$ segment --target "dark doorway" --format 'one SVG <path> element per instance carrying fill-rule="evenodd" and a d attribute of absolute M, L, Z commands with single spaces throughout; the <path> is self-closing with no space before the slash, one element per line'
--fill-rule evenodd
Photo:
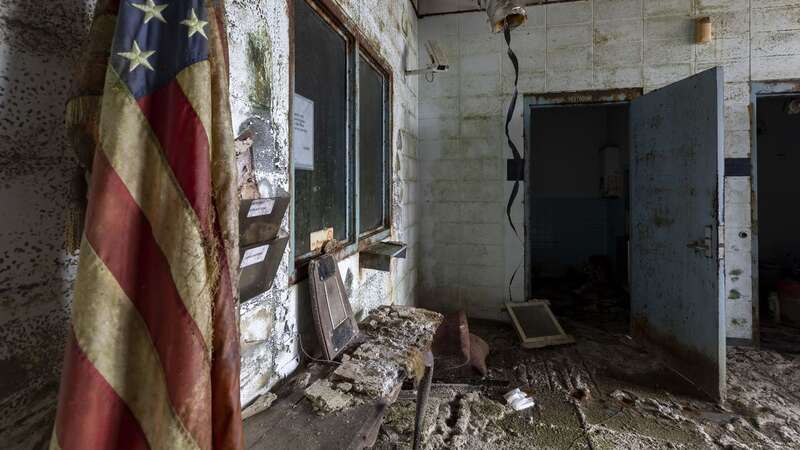
<path fill-rule="evenodd" d="M 775 334 L 800 334 L 795 327 L 800 328 L 800 232 L 800 211 L 797 207 L 800 196 L 800 184 L 797 177 L 800 172 L 800 143 L 797 139 L 797 132 L 800 128 L 800 94 L 787 95 L 771 95 L 757 98 L 756 157 L 757 176 L 758 270 L 762 343 L 769 347 Z M 800 341 L 794 340 L 793 352 L 800 352 Z"/>
<path fill-rule="evenodd" d="M 628 212 L 629 108 L 627 103 L 603 104 L 578 104 L 532 107 L 530 118 L 529 148 L 528 237 L 530 297 L 550 299 L 556 313 L 578 318 L 590 313 L 593 321 L 607 317 L 608 325 L 628 329 Z"/>

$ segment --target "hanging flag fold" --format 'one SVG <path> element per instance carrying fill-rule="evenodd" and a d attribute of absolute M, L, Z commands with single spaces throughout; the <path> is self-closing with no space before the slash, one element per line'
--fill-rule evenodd
<path fill-rule="evenodd" d="M 207 0 L 100 0 L 79 79 L 79 94 L 67 106 L 67 128 L 81 166 L 88 174 L 87 195 L 84 220 L 72 219 L 68 236 L 82 235 L 72 315 L 51 449 L 239 449 L 243 448 L 239 394 L 239 340 L 236 297 L 238 249 L 236 177 L 228 96 L 227 51 L 220 3 Z"/>

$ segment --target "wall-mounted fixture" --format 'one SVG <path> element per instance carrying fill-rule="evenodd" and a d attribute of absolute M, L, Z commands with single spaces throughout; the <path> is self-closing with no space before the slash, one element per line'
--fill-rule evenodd
<path fill-rule="evenodd" d="M 701 17 L 696 19 L 695 24 L 695 43 L 700 44 L 711 42 L 713 35 L 713 28 L 712 23 L 710 17 Z"/>
<path fill-rule="evenodd" d="M 480 8 L 486 8 L 487 13 L 492 31 L 496 33 L 502 32 L 507 25 L 510 30 L 524 24 L 527 20 L 527 13 L 521 0 L 478 0 L 478 4 Z"/>
<path fill-rule="evenodd" d="M 427 41 L 426 48 L 429 59 L 429 64 L 426 66 L 418 69 L 410 70 L 406 70 L 406 75 L 414 75 L 425 74 L 426 78 L 430 75 L 431 77 L 428 81 L 432 81 L 433 74 L 440 72 L 445 72 L 449 70 L 449 62 L 446 55 L 437 42 L 433 41 Z"/>

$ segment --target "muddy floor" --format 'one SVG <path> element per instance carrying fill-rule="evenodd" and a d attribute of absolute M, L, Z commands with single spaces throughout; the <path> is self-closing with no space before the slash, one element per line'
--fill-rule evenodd
<path fill-rule="evenodd" d="M 502 323 L 470 321 L 470 331 L 484 338 L 493 349 L 488 359 L 489 373 L 483 378 L 464 367 L 454 368 L 445 360 L 438 362 L 423 432 L 426 449 L 656 449 L 664 448 L 800 449 L 800 329 L 765 326 L 761 349 L 732 347 L 728 351 L 728 401 L 721 406 L 707 400 L 688 383 L 668 369 L 626 335 L 626 319 L 622 313 L 591 320 L 578 316 L 561 320 L 565 330 L 576 338 L 576 344 L 539 350 L 521 350 L 512 329 Z M 374 449 L 403 449 L 411 447 L 414 412 L 413 392 L 409 391 L 390 409 Z M 519 386 L 535 399 L 536 407 L 516 413 L 504 404 L 502 393 Z"/>

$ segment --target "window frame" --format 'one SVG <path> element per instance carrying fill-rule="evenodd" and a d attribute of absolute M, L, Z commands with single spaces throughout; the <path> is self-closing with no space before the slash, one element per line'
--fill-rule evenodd
<path fill-rule="evenodd" d="M 290 286 L 307 278 L 308 263 L 322 254 L 320 250 L 298 255 L 295 246 L 295 214 L 296 210 L 294 157 L 292 152 L 293 138 L 291 123 L 293 111 L 292 100 L 295 91 L 296 57 L 294 36 L 295 30 L 295 1 L 303 1 L 339 34 L 344 37 L 347 44 L 346 66 L 347 72 L 346 154 L 347 162 L 346 176 L 347 204 L 346 211 L 347 241 L 339 244 L 333 251 L 333 255 L 339 262 L 390 236 L 392 228 L 393 168 L 393 93 L 394 81 L 391 67 L 375 46 L 341 10 L 333 0 L 293 0 L 288 3 L 290 44 L 289 49 L 290 70 L 289 89 L 291 97 L 288 103 L 289 131 L 289 176 L 291 200 L 290 205 Z M 359 103 L 359 65 L 362 58 L 372 65 L 384 78 L 384 107 L 383 132 L 385 162 L 384 167 L 386 194 L 384 201 L 384 224 L 374 229 L 360 233 L 359 180 L 359 166 L 360 152 L 358 139 L 359 125 L 358 107 Z"/>

